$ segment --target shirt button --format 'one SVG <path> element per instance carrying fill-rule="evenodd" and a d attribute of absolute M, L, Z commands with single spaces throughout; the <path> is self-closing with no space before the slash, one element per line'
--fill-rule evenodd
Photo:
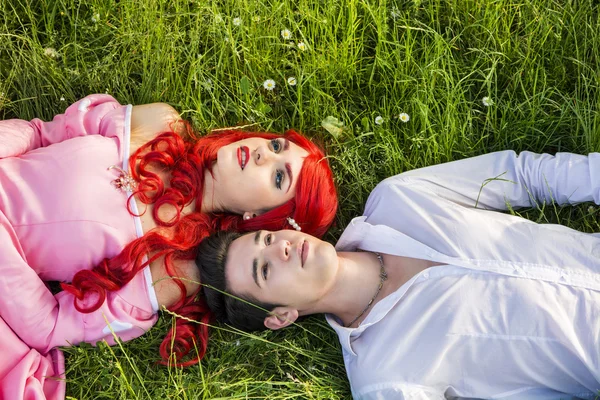
<path fill-rule="evenodd" d="M 429 273 L 430 272 L 426 271 L 422 274 L 423 278 L 428 279 L 429 277 Z"/>

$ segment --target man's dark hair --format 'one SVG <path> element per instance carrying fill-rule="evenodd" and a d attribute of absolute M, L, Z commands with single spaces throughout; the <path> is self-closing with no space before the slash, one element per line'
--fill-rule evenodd
<path fill-rule="evenodd" d="M 225 267 L 227 260 L 227 254 L 231 243 L 243 234 L 234 232 L 220 231 L 204 239 L 199 245 L 196 260 L 196 264 L 200 272 L 200 279 L 203 286 L 202 290 L 208 307 L 219 322 L 226 323 L 236 328 L 246 331 L 265 330 L 264 319 L 268 316 L 268 312 L 274 309 L 278 305 L 261 303 L 250 297 L 239 293 L 233 293 L 228 289 L 225 273 Z"/>

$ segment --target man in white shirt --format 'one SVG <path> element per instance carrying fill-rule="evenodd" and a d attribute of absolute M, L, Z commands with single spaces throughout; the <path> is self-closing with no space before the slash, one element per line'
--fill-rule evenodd
<path fill-rule="evenodd" d="M 585 156 L 563 153 L 553 156 L 505 151 L 412 171 L 389 178 L 378 185 L 368 199 L 363 217 L 355 218 L 345 230 L 336 247 L 298 231 L 258 232 L 241 236 L 223 233 L 204 241 L 197 257 L 207 302 L 220 320 L 246 330 L 283 328 L 305 314 L 324 313 L 340 339 L 353 397 L 363 399 L 424 399 L 467 398 L 538 399 L 594 399 L 600 392 L 600 235 L 579 232 L 560 225 L 541 224 L 496 211 L 551 204 L 600 203 L 600 154 Z"/>

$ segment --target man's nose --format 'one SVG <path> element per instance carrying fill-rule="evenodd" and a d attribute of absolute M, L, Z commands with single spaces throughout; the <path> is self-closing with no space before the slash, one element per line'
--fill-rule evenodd
<path fill-rule="evenodd" d="M 274 255 L 283 261 L 288 261 L 291 255 L 291 243 L 287 240 L 282 240 L 284 239 L 280 240 L 279 240 L 274 244 L 273 249 L 276 254 Z"/>

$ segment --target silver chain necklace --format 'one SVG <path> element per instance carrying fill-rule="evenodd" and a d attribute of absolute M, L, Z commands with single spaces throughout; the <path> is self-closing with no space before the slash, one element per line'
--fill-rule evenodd
<path fill-rule="evenodd" d="M 370 308 L 372 304 L 375 300 L 380 292 L 384 283 L 388 279 L 385 269 L 383 261 L 383 257 L 377 252 L 373 252 L 379 260 L 380 266 L 380 282 L 377 290 L 375 294 L 371 299 L 363 311 L 345 327 L 349 327 L 352 325 Z"/>

